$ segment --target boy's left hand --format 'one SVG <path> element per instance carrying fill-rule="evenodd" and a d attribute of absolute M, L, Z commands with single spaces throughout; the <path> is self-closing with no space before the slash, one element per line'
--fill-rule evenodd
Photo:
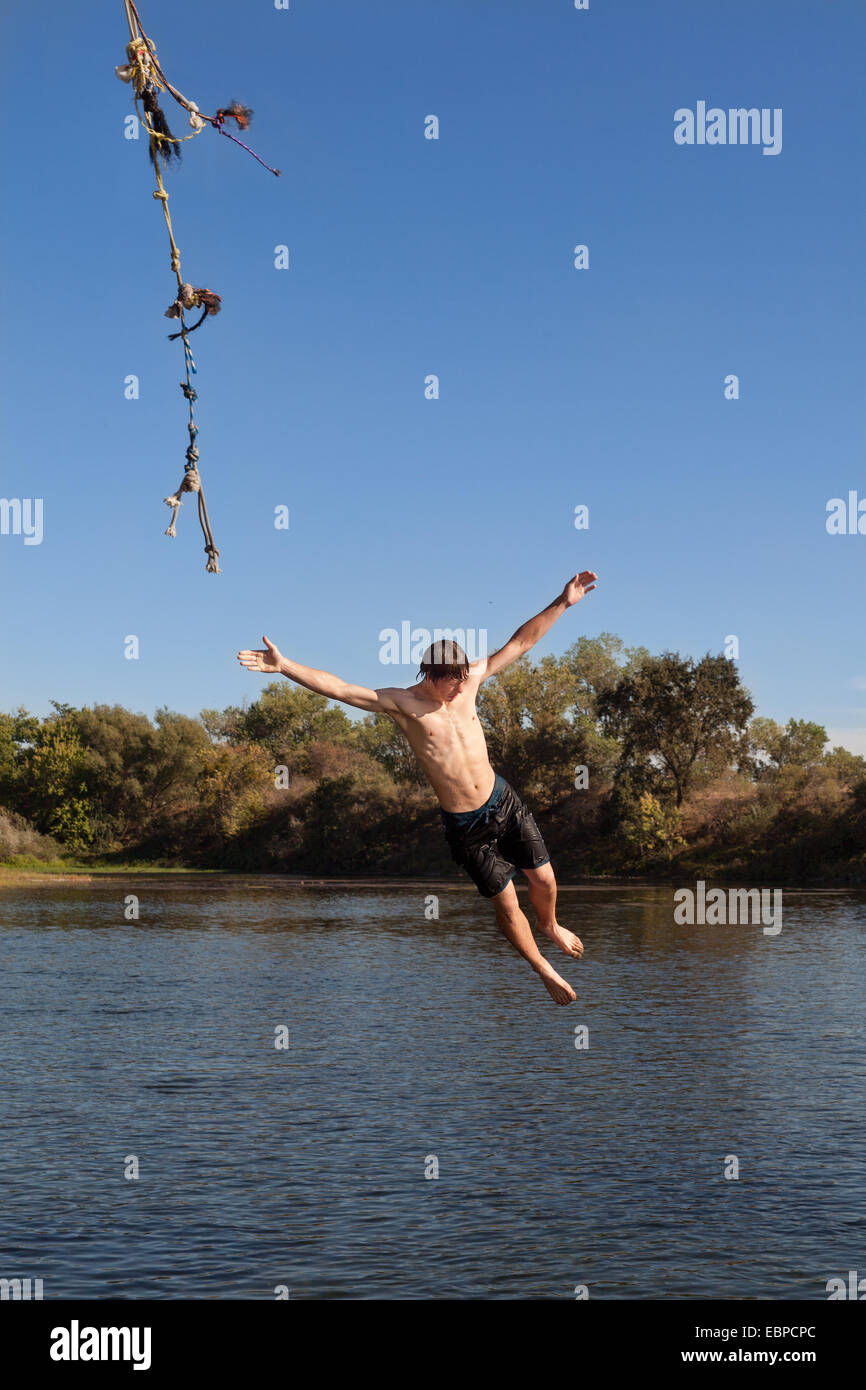
<path fill-rule="evenodd" d="M 597 587 L 594 582 L 598 578 L 597 574 L 591 571 L 583 571 L 578 574 L 565 586 L 562 595 L 567 607 L 573 606 L 587 593 Z"/>

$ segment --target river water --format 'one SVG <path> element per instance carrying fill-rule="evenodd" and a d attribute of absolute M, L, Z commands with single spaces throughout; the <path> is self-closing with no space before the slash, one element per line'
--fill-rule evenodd
<path fill-rule="evenodd" d="M 670 888 L 622 886 L 561 891 L 558 920 L 579 933 L 587 950 L 580 963 L 543 947 L 577 992 L 577 1003 L 561 1009 L 494 927 L 491 908 L 472 888 L 299 886 L 276 879 L 129 879 L 74 884 L 45 883 L 0 889 L 2 1149 L 0 1153 L 0 1277 L 41 1278 L 47 1298 L 270 1298 L 387 1299 L 600 1298 L 826 1299 L 827 1280 L 866 1270 L 864 1085 L 866 892 L 785 892 L 782 931 L 770 936 L 758 925 L 678 927 Z M 139 896 L 139 920 L 124 920 L 125 896 Z"/>

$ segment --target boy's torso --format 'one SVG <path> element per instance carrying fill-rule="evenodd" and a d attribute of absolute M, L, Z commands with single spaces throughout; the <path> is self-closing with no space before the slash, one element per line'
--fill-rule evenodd
<path fill-rule="evenodd" d="M 446 811 L 458 813 L 474 810 L 484 805 L 492 792 L 495 776 L 489 760 L 484 734 L 476 709 L 476 697 L 481 680 L 471 679 L 455 698 L 446 704 L 438 706 L 415 694 L 415 687 L 403 691 L 397 712 L 390 715 L 405 735 L 421 767 Z"/>

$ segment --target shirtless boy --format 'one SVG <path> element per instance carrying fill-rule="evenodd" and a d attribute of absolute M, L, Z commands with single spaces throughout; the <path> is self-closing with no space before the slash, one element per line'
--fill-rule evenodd
<path fill-rule="evenodd" d="M 447 843 L 456 862 L 468 872 L 481 895 L 492 900 L 499 928 L 540 977 L 555 1002 L 563 1006 L 576 1000 L 575 992 L 538 950 L 531 927 L 519 904 L 514 879 L 519 871 L 525 874 L 539 929 L 569 956 L 579 959 L 584 949 L 578 937 L 556 923 L 556 881 L 547 850 L 532 815 L 511 786 L 491 767 L 482 728 L 475 709 L 479 685 L 527 653 L 566 610 L 595 588 L 596 574 L 588 570 L 575 576 L 551 604 L 521 626 L 498 652 L 470 663 L 457 643 L 438 640 L 426 651 L 420 667 L 424 678 L 410 688 L 370 689 L 348 683 L 333 674 L 286 659 L 265 635 L 266 651 L 240 650 L 237 658 L 245 668 L 266 674 L 281 674 L 312 691 L 372 713 L 389 716 L 403 732 L 438 799 Z"/>

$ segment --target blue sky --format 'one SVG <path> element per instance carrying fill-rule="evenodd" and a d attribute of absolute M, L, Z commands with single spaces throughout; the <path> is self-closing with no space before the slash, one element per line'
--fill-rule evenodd
<path fill-rule="evenodd" d="M 20 137 L 2 142 L 5 198 L 0 497 L 44 499 L 42 544 L 0 534 L 3 663 L 0 708 L 49 712 L 49 700 L 197 712 L 255 698 L 263 681 L 238 666 L 235 653 L 269 635 L 289 657 L 369 686 L 412 684 L 416 668 L 380 663 L 383 628 L 486 628 L 491 649 L 552 600 L 578 568 L 597 570 L 599 589 L 565 614 L 533 653 L 562 652 L 580 633 L 616 632 L 629 644 L 699 656 L 737 635 L 741 676 L 762 715 L 815 719 L 853 751 L 866 752 L 866 656 L 861 639 L 866 535 L 827 535 L 827 501 L 865 488 L 863 387 L 866 380 L 861 67 L 866 11 L 858 1 L 734 0 L 724 6 L 592 0 L 583 13 L 568 0 L 350 3 L 142 0 L 139 10 L 169 79 L 208 113 L 237 97 L 256 112 L 245 140 L 282 173 L 278 180 L 210 128 L 186 144 L 183 167 L 166 175 L 185 277 L 223 295 L 223 312 L 194 335 L 200 464 L 223 573 L 208 576 L 194 504 L 184 504 L 175 541 L 164 536 L 187 442 L 181 349 L 163 312 L 176 292 L 145 142 L 124 139 L 131 90 L 114 76 L 128 37 L 121 0 L 53 11 L 19 2 L 2 7 L 3 88 Z M 676 145 L 673 113 L 698 105 L 782 109 L 782 152 L 767 157 L 757 145 Z M 167 100 L 171 129 L 187 134 L 186 116 Z M 589 269 L 573 268 L 575 245 L 589 246 Z M 739 376 L 740 399 L 723 398 L 727 374 Z M 123 398 L 127 374 L 139 376 L 139 400 Z M 274 507 L 289 507 L 289 530 L 274 529 Z M 577 504 L 589 506 L 589 530 L 573 526 Z M 139 637 L 140 659 L 124 659 L 127 635 Z M 424 399 L 428 374 L 439 376 L 439 400 Z M 291 268 L 275 269 L 274 247 L 285 244 Z M 439 117 L 439 140 L 423 138 L 428 115 Z"/>

